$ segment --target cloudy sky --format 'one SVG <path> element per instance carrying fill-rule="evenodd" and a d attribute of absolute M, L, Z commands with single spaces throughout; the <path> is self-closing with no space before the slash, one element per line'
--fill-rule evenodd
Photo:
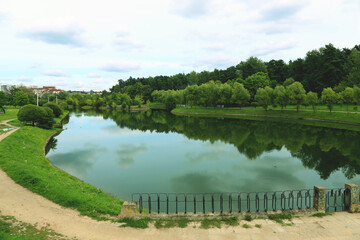
<path fill-rule="evenodd" d="M 350 48 L 360 43 L 360 33 L 358 24 L 360 20 L 360 0 L 220 0 L 134 0 L 130 1 L 120 0 L 84 1 L 86 0 L 0 0 L 0 84 L 53 85 L 66 90 L 104 90 L 112 86 L 121 78 L 176 74 L 180 72 L 187 73 L 193 70 L 199 71 L 226 68 L 252 56 L 256 56 L 264 60 L 279 59 L 289 60 L 304 57 L 307 51 L 332 43 L 339 48 Z"/>

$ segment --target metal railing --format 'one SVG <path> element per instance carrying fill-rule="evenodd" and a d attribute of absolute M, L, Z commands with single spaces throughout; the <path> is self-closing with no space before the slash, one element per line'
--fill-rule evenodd
<path fill-rule="evenodd" d="M 137 201 L 141 214 L 145 209 L 150 213 L 176 213 L 174 214 L 183 213 L 185 214 L 190 213 L 221 213 L 219 214 L 228 213 L 253 212 L 269 211 L 301 209 L 309 209 L 313 207 L 313 189 L 305 189 L 303 190 L 295 190 L 271 192 L 237 193 L 136 193 L 132 195 L 132 201 Z"/>
<path fill-rule="evenodd" d="M 326 211 L 329 212 L 335 212 L 348 210 L 345 207 L 350 205 L 350 191 L 349 189 L 341 188 L 336 188 L 334 189 L 328 189 L 326 192 Z"/>

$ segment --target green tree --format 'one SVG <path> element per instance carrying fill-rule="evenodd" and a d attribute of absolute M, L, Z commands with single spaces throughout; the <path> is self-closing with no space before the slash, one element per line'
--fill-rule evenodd
<path fill-rule="evenodd" d="M 136 95 L 134 100 L 134 104 L 136 105 L 140 108 L 143 103 L 143 99 L 142 96 L 138 95 Z"/>
<path fill-rule="evenodd" d="M 53 113 L 55 117 L 59 117 L 62 113 L 63 112 L 61 108 L 55 103 L 50 103 L 52 102 L 48 103 L 47 103 L 43 105 L 43 107 L 47 107 L 51 109 L 52 109 Z"/>
<path fill-rule="evenodd" d="M 53 111 L 51 108 L 47 107 L 39 107 L 39 109 L 38 109 L 40 117 L 37 122 L 38 122 L 38 127 L 44 128 L 48 128 L 48 129 L 52 127 L 55 121 L 54 120 L 54 116 Z"/>
<path fill-rule="evenodd" d="M 357 49 L 352 49 L 351 53 L 345 65 L 345 68 L 348 72 L 347 79 L 348 85 L 352 86 L 355 85 L 360 85 L 360 51 L 356 50 Z"/>
<path fill-rule="evenodd" d="M 244 79 L 252 75 L 260 72 L 265 73 L 267 73 L 267 68 L 265 63 L 260 59 L 256 57 L 250 57 L 244 62 L 240 62 L 236 67 L 239 71 L 240 77 Z"/>
<path fill-rule="evenodd" d="M 6 105 L 7 103 L 7 98 L 6 94 L 2 91 L 0 91 L 0 107 Z"/>
<path fill-rule="evenodd" d="M 35 105 L 29 104 L 20 108 L 20 109 L 17 115 L 19 121 L 27 123 L 30 122 L 34 127 L 35 123 L 38 123 L 40 127 L 51 127 L 53 123 L 53 118 L 54 116 L 51 109 L 46 107 L 40 107 Z"/>
<path fill-rule="evenodd" d="M 266 87 L 264 88 L 260 88 L 258 89 L 256 94 L 255 97 L 256 102 L 261 106 L 267 111 L 268 107 L 268 106 L 272 104 L 273 93 L 273 89 L 270 87 Z"/>
<path fill-rule="evenodd" d="M 258 72 L 248 77 L 244 80 L 242 82 L 244 86 L 250 93 L 253 98 L 258 88 L 265 88 L 266 86 L 270 86 L 271 82 L 269 77 L 267 74 L 267 73 L 262 72 Z"/>
<path fill-rule="evenodd" d="M 297 113 L 299 110 L 300 105 L 304 103 L 305 101 L 306 94 L 302 84 L 299 82 L 294 82 L 286 88 L 287 92 L 289 96 L 290 102 L 296 105 Z"/>
<path fill-rule="evenodd" d="M 234 84 L 233 93 L 231 99 L 232 102 L 240 106 L 240 108 L 249 102 L 250 98 L 250 95 L 248 90 L 244 88 L 243 84 L 242 84 L 235 82 Z"/>
<path fill-rule="evenodd" d="M 165 106 L 167 111 L 170 111 L 174 109 L 175 107 L 176 109 L 176 102 L 174 96 L 173 96 L 170 94 L 167 98 L 165 102 Z"/>
<path fill-rule="evenodd" d="M 25 93 L 21 91 L 17 91 L 14 98 L 14 105 L 17 106 L 23 106 L 29 103 L 28 95 Z"/>
<path fill-rule="evenodd" d="M 289 86 L 295 82 L 296 81 L 292 78 L 288 78 L 284 81 L 283 86 L 285 87 Z"/>
<path fill-rule="evenodd" d="M 352 88 L 348 87 L 345 90 L 340 93 L 340 97 L 341 96 L 343 101 L 346 105 L 346 109 L 348 113 L 348 105 L 352 103 L 354 99 L 354 92 Z"/>
<path fill-rule="evenodd" d="M 322 92 L 321 100 L 328 108 L 330 112 L 332 111 L 333 107 L 333 105 L 337 103 L 338 99 L 338 97 L 336 93 L 331 89 L 333 88 L 325 88 Z"/>
<path fill-rule="evenodd" d="M 360 88 L 358 86 L 354 86 L 353 89 L 354 96 L 353 94 L 354 101 L 356 104 L 360 104 Z"/>
<path fill-rule="evenodd" d="M 306 96 L 306 100 L 307 104 L 311 105 L 314 112 L 316 111 L 316 106 L 318 103 L 318 97 L 317 93 L 316 93 L 309 91 L 311 92 L 308 92 Z"/>
<path fill-rule="evenodd" d="M 289 97 L 287 92 L 285 88 L 286 87 L 279 85 L 281 86 L 276 86 L 274 90 L 274 101 L 275 103 L 280 105 L 282 110 L 283 110 L 284 106 L 286 109 L 286 107 L 289 103 Z"/>
<path fill-rule="evenodd" d="M 223 105 L 227 105 L 231 103 L 231 99 L 233 94 L 233 90 L 231 86 L 229 84 L 225 83 L 226 84 L 222 84 L 219 88 L 219 98 L 217 103 Z"/>

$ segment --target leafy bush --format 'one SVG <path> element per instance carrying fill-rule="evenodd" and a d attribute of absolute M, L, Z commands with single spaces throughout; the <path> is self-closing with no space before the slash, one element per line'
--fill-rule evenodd
<path fill-rule="evenodd" d="M 55 117 L 59 117 L 62 113 L 62 109 L 57 104 L 49 102 L 49 103 L 44 104 L 43 107 L 47 107 L 51 109 L 52 109 L 53 113 Z"/>
<path fill-rule="evenodd" d="M 40 107 L 35 105 L 29 104 L 24 106 L 19 110 L 19 111 L 17 115 L 19 121 L 32 124 L 32 126 L 35 126 L 35 122 L 39 127 L 47 128 L 51 128 L 54 122 L 54 115 L 52 109 L 51 109 L 47 107 Z"/>

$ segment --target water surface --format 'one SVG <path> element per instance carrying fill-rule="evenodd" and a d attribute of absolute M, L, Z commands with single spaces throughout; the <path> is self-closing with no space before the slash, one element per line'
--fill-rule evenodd
<path fill-rule="evenodd" d="M 360 136 L 359 132 L 301 125 L 275 122 L 175 116 L 161 111 L 127 113 L 123 112 L 101 112 L 90 111 L 72 113 L 64 131 L 50 142 L 51 149 L 47 156 L 55 166 L 107 192 L 129 201 L 132 193 L 143 192 L 170 192 L 174 193 L 187 192 L 249 192 L 297 189 L 309 189 L 316 185 L 322 185 L 328 188 L 343 187 L 346 182 L 360 183 L 360 147 Z"/>

